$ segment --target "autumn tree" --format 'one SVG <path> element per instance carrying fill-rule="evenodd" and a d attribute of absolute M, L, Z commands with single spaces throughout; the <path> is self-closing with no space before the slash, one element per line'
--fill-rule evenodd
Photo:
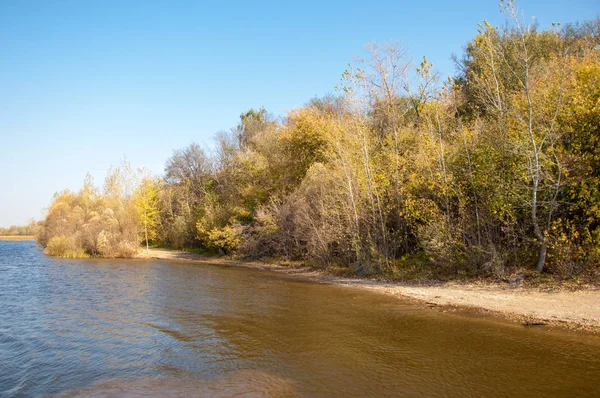
<path fill-rule="evenodd" d="M 139 214 L 140 219 L 141 231 L 142 229 L 147 252 L 149 247 L 149 240 L 154 240 L 156 236 L 156 229 L 158 220 L 159 192 L 159 184 L 144 172 L 140 170 L 140 174 L 144 175 L 140 184 L 136 190 L 133 197 L 133 201 Z"/>
<path fill-rule="evenodd" d="M 242 113 L 235 128 L 218 133 L 213 149 L 203 149 L 196 143 L 175 151 L 165 164 L 164 181 L 135 173 L 126 161 L 109 171 L 102 192 L 88 179 L 79 192 L 63 191 L 54 197 L 38 237 L 50 254 L 70 256 L 133 256 L 141 240 L 181 248 L 193 246 L 230 255 L 249 257 L 280 256 L 320 264 L 341 273 L 398 275 L 407 270 L 502 277 L 507 269 L 531 264 L 533 268 L 567 276 L 596 270 L 600 252 L 600 157 L 599 153 L 600 21 L 595 21 L 543 30 L 523 22 L 512 2 L 502 2 L 502 10 L 510 17 L 507 25 L 497 28 L 484 21 L 458 61 L 458 75 L 442 82 L 425 56 L 415 65 L 399 43 L 369 44 L 365 55 L 343 72 L 337 95 L 314 99 L 276 119 L 263 108 L 254 108 Z"/>

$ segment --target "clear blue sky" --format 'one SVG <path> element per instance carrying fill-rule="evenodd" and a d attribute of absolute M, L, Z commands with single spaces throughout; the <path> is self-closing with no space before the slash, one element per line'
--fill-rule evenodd
<path fill-rule="evenodd" d="M 460 54 L 463 45 L 475 35 L 478 23 L 485 19 L 498 26 L 505 18 L 498 11 L 498 1 L 307 1 L 297 2 L 275 1 L 56 1 L 0 0 L 0 227 L 25 223 L 31 218 L 40 219 L 54 192 L 67 188 L 78 189 L 89 170 L 100 186 L 109 166 L 118 164 L 124 154 L 134 166 L 143 166 L 159 174 L 173 149 L 181 148 L 194 141 L 210 147 L 214 133 L 234 126 L 241 111 L 262 106 L 279 117 L 313 97 L 332 93 L 348 63 L 371 41 L 400 40 L 416 61 L 425 54 L 442 75 L 454 74 L 451 53 Z M 599 0 L 523 0 L 517 3 L 527 16 L 535 16 L 544 28 L 556 21 L 567 22 L 595 18 L 600 10 Z"/>

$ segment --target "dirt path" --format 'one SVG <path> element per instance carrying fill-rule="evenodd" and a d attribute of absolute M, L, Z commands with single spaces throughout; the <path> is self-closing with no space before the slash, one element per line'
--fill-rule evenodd
<path fill-rule="evenodd" d="M 470 285 L 451 283 L 438 286 L 416 286 L 359 279 L 339 278 L 308 268 L 297 268 L 257 262 L 242 262 L 228 259 L 207 257 L 192 253 L 158 249 L 152 249 L 147 253 L 140 253 L 139 258 L 152 258 L 170 260 L 183 260 L 209 264 L 231 265 L 271 270 L 297 276 L 306 279 L 373 291 L 397 297 L 407 297 L 444 311 L 453 310 L 465 310 L 469 312 L 486 312 L 521 322 L 527 325 L 544 324 L 554 325 L 600 333 L 600 290 L 544 292 L 536 289 L 518 287 L 514 289 L 507 285 Z"/>

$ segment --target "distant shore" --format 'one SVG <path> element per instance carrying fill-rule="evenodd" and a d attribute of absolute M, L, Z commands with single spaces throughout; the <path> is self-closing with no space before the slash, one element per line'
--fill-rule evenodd
<path fill-rule="evenodd" d="M 418 285 L 362 279 L 340 278 L 312 268 L 288 266 L 249 261 L 239 261 L 218 257 L 214 257 L 174 250 L 150 249 L 139 254 L 137 258 L 191 261 L 197 263 L 226 265 L 269 270 L 283 273 L 304 279 L 373 291 L 391 296 L 413 299 L 418 304 L 444 312 L 459 312 L 488 315 L 509 319 L 527 326 L 544 326 L 568 328 L 600 334 L 600 290 L 594 287 L 573 291 L 557 289 L 546 291 L 540 289 L 499 283 L 472 283 L 466 284 L 454 282 L 432 285 Z"/>
<path fill-rule="evenodd" d="M 4 236 L 0 235 L 0 241 L 30 241 L 35 240 L 35 236 L 24 235 L 20 236 L 16 235 L 12 236 Z"/>

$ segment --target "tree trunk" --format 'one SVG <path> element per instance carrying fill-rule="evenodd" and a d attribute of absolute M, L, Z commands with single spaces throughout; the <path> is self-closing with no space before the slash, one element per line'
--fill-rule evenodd
<path fill-rule="evenodd" d="M 148 237 L 147 220 L 147 218 L 146 211 L 144 212 L 145 214 L 144 222 L 145 228 L 145 233 L 146 249 L 147 253 L 149 252 Z"/>
<path fill-rule="evenodd" d="M 536 267 L 536 270 L 539 272 L 543 271 L 543 270 L 545 263 L 547 251 L 547 245 L 546 243 L 542 243 L 539 250 L 538 259 Z"/>

